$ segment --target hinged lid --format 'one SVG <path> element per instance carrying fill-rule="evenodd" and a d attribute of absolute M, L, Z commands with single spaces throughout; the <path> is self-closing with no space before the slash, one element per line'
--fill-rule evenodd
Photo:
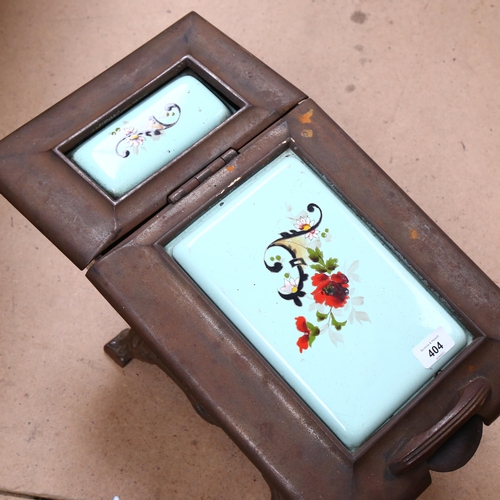
<path fill-rule="evenodd" d="M 77 265 L 81 268 L 168 203 L 166 198 L 195 175 L 212 171 L 220 156 L 231 150 L 238 150 L 305 98 L 304 94 L 195 13 L 191 13 L 93 80 L 0 142 L 0 183 L 2 194 Z"/>
<path fill-rule="evenodd" d="M 200 172 L 194 176 L 184 184 L 168 197 L 168 203 L 176 203 L 185 196 L 214 174 L 234 158 L 237 156 L 237 152 L 231 148 L 211 163 Z"/>
<path fill-rule="evenodd" d="M 315 103 L 308 99 L 251 142 L 228 164 L 177 203 L 172 204 L 89 268 L 87 276 L 160 360 L 160 362 L 254 462 L 275 491 L 283 492 L 283 498 L 414 499 L 430 484 L 431 456 L 473 416 L 490 424 L 500 413 L 499 334 L 500 297 L 499 290 Z M 321 247 L 310 244 L 313 260 L 306 256 L 308 279 L 299 280 L 300 254 L 287 256 L 285 238 L 320 230 Z M 330 398 L 329 407 L 340 418 L 336 429 L 313 398 L 304 398 L 304 386 L 294 382 L 322 357 L 320 369 L 304 379 L 320 397 Z M 334 300 L 324 281 L 329 269 L 337 264 L 351 276 L 349 300 L 339 287 Z M 354 440 L 340 426 L 350 423 L 365 425 L 370 409 L 377 421 Z M 331 344 L 324 321 L 339 327 L 345 320 L 344 343 Z M 357 271 L 351 268 L 352 259 L 368 241 L 376 241 L 372 256 L 367 250 Z M 349 316 L 337 314 L 348 301 L 359 313 L 361 325 L 349 324 Z M 272 178 L 282 155 L 294 157 L 279 166 L 296 169 L 290 177 Z M 371 400 L 360 406 L 344 386 L 356 386 Z M 192 228 L 195 234 L 176 256 L 175 247 Z M 385 391 L 385 409 L 372 400 Z M 360 361 L 356 355 L 368 349 L 378 350 Z M 269 189 L 257 195 L 256 188 L 267 179 Z M 417 301 L 408 309 L 402 301 L 418 291 L 411 300 Z M 265 333 L 259 339 L 247 334 L 253 329 Z M 221 224 L 211 218 L 215 214 L 229 218 Z M 303 208 L 304 203 L 318 203 L 325 215 L 314 206 Z M 403 271 L 395 280 L 390 266 Z M 405 383 L 410 392 L 396 394 Z M 403 408 L 397 406 L 413 395 Z M 333 242 L 327 242 L 327 227 Z M 273 362 L 268 353 L 277 352 Z M 336 283 L 345 284 L 341 275 Z"/>
<path fill-rule="evenodd" d="M 347 447 L 352 450 L 358 447 L 407 402 L 465 347 L 470 339 L 466 331 L 444 307 L 310 167 L 291 150 L 287 150 L 205 213 L 166 246 L 166 250 L 269 363 Z M 397 308 L 394 300 L 387 300 L 388 293 L 397 298 Z"/>

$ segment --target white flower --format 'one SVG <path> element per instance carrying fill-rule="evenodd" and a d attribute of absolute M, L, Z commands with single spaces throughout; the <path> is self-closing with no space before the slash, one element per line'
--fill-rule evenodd
<path fill-rule="evenodd" d="M 138 130 L 133 127 L 123 127 L 122 131 L 125 136 L 128 136 L 133 134 L 137 132 L 137 131 Z"/>
<path fill-rule="evenodd" d="M 139 134 L 135 128 L 131 127 L 124 127 L 123 132 L 126 136 L 126 141 L 130 147 L 138 147 L 145 141 L 145 137 Z"/>
<path fill-rule="evenodd" d="M 310 240 L 311 240 L 319 238 L 320 234 L 320 233 L 317 229 L 313 229 L 304 236 Z"/>
<path fill-rule="evenodd" d="M 320 232 L 316 229 L 311 229 L 315 222 L 310 220 L 308 216 L 301 216 L 295 221 L 294 226 L 301 231 L 308 231 L 305 236 L 310 240 L 316 239 L 320 237 Z"/>
<path fill-rule="evenodd" d="M 315 221 L 311 221 L 308 216 L 303 217 L 302 215 L 301 217 L 295 221 L 294 226 L 300 230 L 308 230 L 314 225 Z"/>
<path fill-rule="evenodd" d="M 285 294 L 289 294 L 294 293 L 298 291 L 298 287 L 300 283 L 299 279 L 289 278 L 285 278 L 284 281 L 284 285 L 280 290 Z"/>

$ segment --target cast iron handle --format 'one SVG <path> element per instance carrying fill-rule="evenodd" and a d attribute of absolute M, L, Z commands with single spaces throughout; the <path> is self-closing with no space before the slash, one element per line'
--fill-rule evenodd
<path fill-rule="evenodd" d="M 463 391 L 460 399 L 455 407 L 442 419 L 432 427 L 409 441 L 394 455 L 388 465 L 390 471 L 395 475 L 400 475 L 405 473 L 410 469 L 418 465 L 434 454 L 440 446 L 480 409 L 491 392 L 491 386 L 487 379 L 480 377 L 470 382 Z"/>

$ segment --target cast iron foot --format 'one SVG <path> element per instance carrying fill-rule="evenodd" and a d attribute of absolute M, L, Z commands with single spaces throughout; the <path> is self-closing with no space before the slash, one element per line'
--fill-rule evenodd
<path fill-rule="evenodd" d="M 156 356 L 138 335 L 131 329 L 126 329 L 121 332 L 113 339 L 104 346 L 104 350 L 108 356 L 120 366 L 125 367 L 133 358 L 152 364 L 158 364 L 158 359 Z"/>
<path fill-rule="evenodd" d="M 210 414 L 190 393 L 185 384 L 181 383 L 159 359 L 136 333 L 131 329 L 125 329 L 104 346 L 104 350 L 109 357 L 121 367 L 125 367 L 132 359 L 137 359 L 151 364 L 155 364 L 176 382 L 186 395 L 197 413 L 207 422 L 214 425 L 218 425 Z"/>

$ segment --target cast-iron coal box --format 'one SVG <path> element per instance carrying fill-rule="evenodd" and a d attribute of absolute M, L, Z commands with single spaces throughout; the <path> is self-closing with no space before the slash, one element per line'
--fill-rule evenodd
<path fill-rule="evenodd" d="M 159 365 L 184 391 L 201 417 L 221 427 L 262 472 L 276 499 L 415 499 L 430 483 L 429 470 L 446 471 L 465 465 L 478 447 L 483 423 L 490 424 L 500 412 L 500 297 L 498 288 L 312 100 L 193 12 L 142 47 L 14 133 L 0 143 L 0 183 L 3 195 L 75 263 L 114 307 L 132 327 L 107 344 L 106 351 L 123 367 L 132 357 Z M 359 446 L 346 446 L 251 342 L 168 251 L 169 246 L 205 214 L 211 214 L 273 163 L 284 157 L 292 157 L 316 176 L 392 257 L 466 333 L 467 344 L 441 368 Z M 77 164 L 75 150 L 108 126 L 119 158 L 146 156 L 149 145 L 160 144 L 187 112 L 175 102 L 165 106 L 163 118 L 153 115 L 144 130 L 125 124 L 112 128 L 122 116 L 178 78 L 188 78 L 189 86 L 201 84 L 217 98 L 214 102 L 228 113 L 218 124 L 148 176 L 118 195 L 104 188 L 99 179 Z M 349 273 L 337 271 L 336 259 L 327 259 L 315 241 L 328 241 L 333 230 L 319 225 L 319 207 L 312 202 L 299 215 L 290 212 L 291 228 L 261 250 L 280 248 L 292 253 L 291 266 L 301 275 L 296 279 L 289 274 L 273 293 L 292 307 L 302 307 L 307 297 L 315 308 L 317 327 L 301 309 L 292 323 L 293 350 L 305 360 L 309 354 L 337 346 L 320 343 L 326 317 L 335 343 L 337 332 L 350 326 L 336 316 L 346 304 L 360 304 L 364 301 L 348 295 Z M 273 255 L 261 266 L 265 273 L 282 271 L 281 254 Z M 280 241 L 299 238 L 310 246 L 301 261 L 294 246 Z M 367 328 L 377 328 L 366 313 L 358 311 L 357 320 Z M 317 288 L 308 294 L 303 286 L 312 282 Z"/>

